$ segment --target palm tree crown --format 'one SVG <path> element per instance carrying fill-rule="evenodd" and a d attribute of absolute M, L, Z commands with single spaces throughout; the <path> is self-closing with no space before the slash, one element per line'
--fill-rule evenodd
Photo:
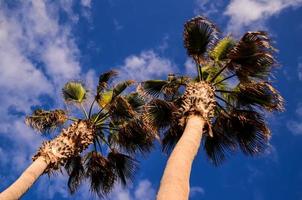
<path fill-rule="evenodd" d="M 48 168 L 44 171 L 50 173 L 64 166 L 69 176 L 68 185 L 71 193 L 74 193 L 84 179 L 89 179 L 91 191 L 96 193 L 99 197 L 103 197 L 110 192 L 117 181 L 125 185 L 132 179 L 138 163 L 132 156 L 136 153 L 145 153 L 151 150 L 153 141 L 156 136 L 154 130 L 145 121 L 142 112 L 144 105 L 143 99 L 136 92 L 125 95 L 120 94 L 134 82 L 131 80 L 119 83 L 114 87 L 109 87 L 111 79 L 117 75 L 117 71 L 110 71 L 100 75 L 95 97 L 90 105 L 89 111 L 85 109 L 84 102 L 87 101 L 87 90 L 81 82 L 75 81 L 67 82 L 62 90 L 64 99 L 66 103 L 74 105 L 83 111 L 84 118 L 78 118 L 72 117 L 66 110 L 57 110 L 47 111 L 39 109 L 34 111 L 31 115 L 26 117 L 26 124 L 30 126 L 39 132 L 44 133 L 48 133 L 58 127 L 62 127 L 69 119 L 73 122 L 61 131 L 61 134 L 51 141 L 44 142 L 37 153 L 33 158 L 34 160 L 42 156 L 48 161 Z M 98 104 L 97 112 L 93 114 L 93 108 L 96 103 Z"/>
<path fill-rule="evenodd" d="M 283 111 L 283 99 L 279 93 L 271 84 L 271 76 L 272 70 L 276 64 L 274 57 L 275 50 L 272 46 L 267 33 L 261 31 L 257 32 L 246 32 L 238 41 L 231 36 L 222 37 L 215 25 L 202 16 L 197 16 L 186 23 L 184 27 L 184 45 L 188 54 L 195 62 L 198 76 L 194 77 L 183 76 L 170 74 L 167 80 L 150 80 L 142 82 L 137 91 L 146 96 L 153 97 L 148 106 L 148 120 L 162 132 L 163 151 L 170 151 L 175 145 L 183 133 L 188 115 L 199 115 L 207 122 L 204 130 L 203 145 L 206 153 L 210 160 L 216 165 L 220 164 L 227 157 L 228 153 L 239 150 L 248 155 L 255 155 L 263 152 L 268 143 L 271 134 L 264 117 L 264 112 Z"/>

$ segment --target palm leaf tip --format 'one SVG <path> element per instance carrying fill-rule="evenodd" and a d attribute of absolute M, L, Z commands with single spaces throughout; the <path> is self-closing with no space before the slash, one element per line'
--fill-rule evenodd
<path fill-rule="evenodd" d="M 68 160 L 65 166 L 65 168 L 69 176 L 68 183 L 68 187 L 71 194 L 73 194 L 78 188 L 85 177 L 85 173 L 82 161 L 82 159 L 79 155 Z"/>
<path fill-rule="evenodd" d="M 87 91 L 82 83 L 77 81 L 70 81 L 65 84 L 62 90 L 63 96 L 65 101 L 68 102 L 78 103 L 82 103 L 86 98 Z"/>
<path fill-rule="evenodd" d="M 202 58 L 205 53 L 206 53 L 209 46 L 209 45 L 213 45 L 217 39 L 217 33 L 218 31 L 214 24 L 213 24 L 205 18 L 201 16 L 197 16 L 186 23 L 184 27 L 184 45 L 187 50 L 188 55 L 195 59 L 195 61 L 198 61 L 198 59 Z"/>
<path fill-rule="evenodd" d="M 131 157 L 127 155 L 120 153 L 115 150 L 112 150 L 108 155 L 108 160 L 112 163 L 112 167 L 113 166 L 118 178 L 124 186 L 126 185 L 128 181 L 133 181 L 135 170 L 137 169 L 138 165 L 137 161 L 135 160 Z"/>
<path fill-rule="evenodd" d="M 114 70 L 110 70 L 110 71 L 104 73 L 100 75 L 99 80 L 99 82 L 97 88 L 97 93 L 100 93 L 101 92 L 108 87 L 108 83 L 112 78 L 117 76 L 118 74 L 118 72 Z"/>
<path fill-rule="evenodd" d="M 116 175 L 114 172 L 111 162 L 100 154 L 94 151 L 88 153 L 85 160 L 85 173 L 87 178 L 89 178 L 91 191 L 95 193 L 101 198 L 107 195 L 113 188 L 114 184 L 116 180 Z"/>
<path fill-rule="evenodd" d="M 42 132 L 47 132 L 53 130 L 58 127 L 64 124 L 67 120 L 67 114 L 64 110 L 56 109 L 58 110 L 46 111 L 41 109 L 37 109 L 31 114 L 33 115 L 26 116 L 25 121 L 26 125 L 27 125 L 39 132 L 44 133 Z"/>

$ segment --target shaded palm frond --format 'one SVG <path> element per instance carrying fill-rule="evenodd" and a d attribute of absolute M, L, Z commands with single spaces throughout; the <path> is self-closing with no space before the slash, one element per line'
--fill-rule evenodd
<path fill-rule="evenodd" d="M 156 134 L 155 134 L 153 129 L 146 124 L 143 119 L 137 118 L 124 123 L 124 124 L 120 125 L 120 126 L 117 132 L 113 133 L 111 133 L 109 139 L 110 143 L 112 143 L 117 145 L 121 148 L 131 153 L 141 152 L 142 153 L 150 152 L 153 146 L 153 142 L 156 137 Z"/>
<path fill-rule="evenodd" d="M 97 89 L 97 94 L 101 93 L 104 90 L 108 88 L 108 83 L 110 80 L 118 75 L 118 72 L 114 70 L 110 70 L 110 71 L 104 73 L 100 75 L 98 84 Z"/>
<path fill-rule="evenodd" d="M 68 187 L 71 194 L 73 194 L 78 188 L 85 177 L 85 171 L 83 165 L 81 156 L 76 156 L 71 158 L 66 162 L 65 168 L 69 176 L 68 183 Z"/>
<path fill-rule="evenodd" d="M 36 109 L 30 116 L 26 116 L 25 123 L 29 126 L 37 131 L 42 133 L 51 131 L 60 126 L 64 124 L 67 120 L 67 114 L 64 110 L 56 109 L 58 110 L 47 111 L 40 109 Z"/>
<path fill-rule="evenodd" d="M 116 180 L 116 174 L 114 173 L 114 169 L 111 162 L 100 154 L 94 151 L 92 151 L 87 154 L 85 158 L 85 173 L 87 178 L 89 178 L 90 182 L 90 187 L 91 191 L 97 194 L 100 198 L 107 195 L 113 188 L 114 184 Z"/>
<path fill-rule="evenodd" d="M 125 96 L 125 97 L 128 102 L 132 107 L 134 110 L 139 111 L 140 111 L 140 109 L 145 103 L 145 102 L 142 96 L 140 96 L 138 92 L 134 92 L 130 93 L 131 94 Z"/>
<path fill-rule="evenodd" d="M 269 74 L 270 74 L 272 66 L 275 64 L 275 60 L 273 56 L 273 52 L 274 48 L 271 45 L 268 36 L 265 32 L 247 32 L 240 40 L 230 51 L 227 57 L 230 59 L 228 66 L 229 69 L 235 71 L 240 81 L 247 81 L 251 77 L 261 79 L 266 79 Z"/>
<path fill-rule="evenodd" d="M 118 179 L 119 179 L 124 186 L 126 185 L 128 181 L 133 181 L 134 175 L 135 172 L 138 166 L 138 162 L 134 159 L 131 156 L 120 153 L 115 150 L 112 150 L 108 155 L 108 160 L 112 163 L 112 167 L 113 166 Z"/>
<path fill-rule="evenodd" d="M 258 106 L 259 108 L 263 108 L 269 111 L 282 111 L 284 107 L 283 105 L 284 103 L 282 96 L 279 93 L 273 86 L 266 82 L 260 82 L 256 83 L 252 83 L 240 84 L 235 93 L 229 95 L 233 96 L 239 106 Z"/>
<path fill-rule="evenodd" d="M 128 87 L 134 83 L 136 82 L 132 80 L 128 80 L 117 84 L 113 89 L 113 99 L 119 95 Z"/>
<path fill-rule="evenodd" d="M 83 102 L 86 98 L 86 95 L 87 91 L 84 86 L 81 82 L 74 81 L 70 81 L 65 84 L 62 90 L 63 96 L 65 101 L 69 103 L 71 102 L 75 103 L 79 103 Z"/>
<path fill-rule="evenodd" d="M 115 100 L 110 104 L 109 108 L 110 116 L 114 121 L 127 120 L 129 120 L 135 117 L 137 114 L 130 104 L 128 102 L 125 97 L 121 96 L 119 96 L 115 98 Z"/>
<path fill-rule="evenodd" d="M 179 125 L 179 124 L 175 122 L 170 125 L 170 127 L 163 133 L 162 144 L 162 151 L 166 153 L 170 153 L 173 149 L 178 141 L 182 135 L 184 130 L 184 127 Z"/>
<path fill-rule="evenodd" d="M 205 18 L 201 16 L 197 16 L 186 23 L 184 27 L 184 45 L 187 50 L 188 55 L 192 57 L 196 62 L 200 64 L 199 62 L 200 60 L 208 50 L 208 47 L 214 44 L 217 38 L 217 29 L 214 24 L 213 24 Z"/>
<path fill-rule="evenodd" d="M 270 138 L 270 133 L 269 129 L 266 124 L 261 115 L 255 111 L 251 110 L 241 110 L 232 110 L 226 115 L 220 118 L 220 122 L 223 132 L 223 134 L 233 138 L 238 144 L 243 153 L 250 155 L 256 155 L 262 152 L 267 147 L 269 138 Z"/>
<path fill-rule="evenodd" d="M 175 118 L 175 116 L 174 116 L 177 111 L 177 107 L 172 102 L 168 102 L 163 100 L 157 99 L 155 99 L 153 100 L 147 104 L 147 120 L 149 120 L 152 125 L 157 127 L 160 129 L 164 128 L 168 126 L 172 123 Z"/>
<path fill-rule="evenodd" d="M 214 47 L 209 54 L 212 59 L 216 61 L 221 61 L 226 59 L 227 57 L 227 55 L 230 50 L 236 43 L 234 39 L 232 37 L 228 36 L 218 42 Z"/>
<path fill-rule="evenodd" d="M 162 80 L 147 80 L 149 81 L 142 82 L 137 89 L 138 93 L 142 95 L 143 96 L 148 96 L 159 97 L 162 93 L 163 88 L 168 84 L 168 81 Z"/>

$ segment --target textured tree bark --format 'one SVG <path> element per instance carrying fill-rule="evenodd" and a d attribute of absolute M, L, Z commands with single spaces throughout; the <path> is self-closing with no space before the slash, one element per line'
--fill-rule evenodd
<path fill-rule="evenodd" d="M 11 186 L 1 193 L 0 194 L 0 200 L 16 200 L 21 198 L 22 196 L 34 183 L 43 173 L 44 172 L 48 165 L 48 164 L 43 157 L 38 157 L 21 175 Z"/>
<path fill-rule="evenodd" d="M 197 115 L 193 115 L 188 117 L 186 127 L 182 136 L 176 145 L 169 158 L 162 178 L 158 194 L 157 195 L 157 200 L 188 200 L 190 188 L 189 183 L 190 176 L 192 164 L 200 146 L 201 141 L 202 137 L 202 133 L 205 122 L 203 118 Z"/>

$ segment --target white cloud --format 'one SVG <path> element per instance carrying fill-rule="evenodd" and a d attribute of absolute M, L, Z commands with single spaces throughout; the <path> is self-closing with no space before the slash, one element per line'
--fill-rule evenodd
<path fill-rule="evenodd" d="M 197 75 L 196 69 L 196 65 L 194 61 L 192 60 L 194 59 L 188 58 L 185 63 L 184 65 L 185 67 L 185 71 L 186 75 L 195 76 Z"/>
<path fill-rule="evenodd" d="M 147 50 L 149 51 L 144 51 L 142 52 L 138 55 L 132 55 L 128 57 L 124 60 L 124 64 L 122 66 L 118 66 L 120 77 L 122 80 L 131 79 L 138 81 L 146 80 L 150 79 L 166 77 L 169 73 L 176 73 L 177 69 L 176 65 L 172 63 L 169 59 L 161 57 L 158 55 L 152 50 Z"/>
<path fill-rule="evenodd" d="M 300 117 L 300 120 L 288 120 L 286 124 L 287 128 L 291 131 L 293 135 L 302 135 L 302 103 L 299 103 L 295 111 L 296 115 Z"/>
<path fill-rule="evenodd" d="M 204 16 L 208 16 L 208 17 L 213 15 L 218 14 L 221 12 L 219 11 L 223 5 L 223 0 L 217 0 L 213 1 L 209 0 L 196 0 L 195 2 L 196 6 L 194 10 L 194 12 L 197 16 L 198 15 L 200 14 Z"/>
<path fill-rule="evenodd" d="M 205 192 L 203 188 L 198 186 L 193 186 L 195 187 L 191 187 L 190 190 L 190 195 L 191 199 L 193 197 L 199 196 L 199 197 L 204 195 Z"/>
<path fill-rule="evenodd" d="M 137 187 L 135 191 L 135 199 L 138 200 L 151 200 L 155 199 L 155 191 L 152 187 L 152 185 L 150 181 L 148 180 L 142 180 Z"/>
<path fill-rule="evenodd" d="M 90 8 L 91 6 L 91 0 L 81 0 L 81 4 L 82 6 Z"/>
<path fill-rule="evenodd" d="M 272 16 L 278 15 L 282 10 L 289 8 L 294 8 L 298 7 L 302 5 L 302 0 L 231 0 L 224 13 L 225 15 L 230 17 L 230 20 L 228 24 L 228 30 L 234 33 L 241 32 L 243 28 L 251 27 L 256 28 L 260 28 L 258 27 L 264 28 L 265 20 Z"/>
<path fill-rule="evenodd" d="M 30 113 L 31 106 L 43 105 L 42 97 L 46 96 L 54 101 L 57 106 L 62 104 L 58 97 L 63 84 L 70 79 L 85 78 L 83 79 L 92 80 L 93 72 L 87 74 L 81 73 L 81 68 L 78 59 L 80 53 L 73 36 L 71 28 L 76 21 L 72 10 L 73 0 L 64 1 L 64 4 L 53 1 L 43 0 L 33 0 L 31 1 L 18 1 L 18 6 L 11 7 L 1 1 L 0 6 L 0 89 L 3 95 L 0 96 L 0 139 L 8 144 L 0 143 L 1 148 L 0 157 L 6 162 L 1 162 L 0 178 L 3 179 L 0 190 L 17 177 L 31 162 L 31 157 L 44 138 L 40 136 L 24 125 L 24 114 Z M 62 192 L 61 186 L 66 184 L 66 179 L 55 177 L 49 182 L 44 175 L 38 182 L 39 194 L 42 195 L 41 199 L 45 199 L 49 191 L 57 191 L 62 196 L 67 195 Z M 68 19 L 60 20 L 60 12 L 66 12 Z M 44 186 L 47 182 L 52 183 L 46 189 Z M 12 158 L 8 163 L 3 157 Z"/>

